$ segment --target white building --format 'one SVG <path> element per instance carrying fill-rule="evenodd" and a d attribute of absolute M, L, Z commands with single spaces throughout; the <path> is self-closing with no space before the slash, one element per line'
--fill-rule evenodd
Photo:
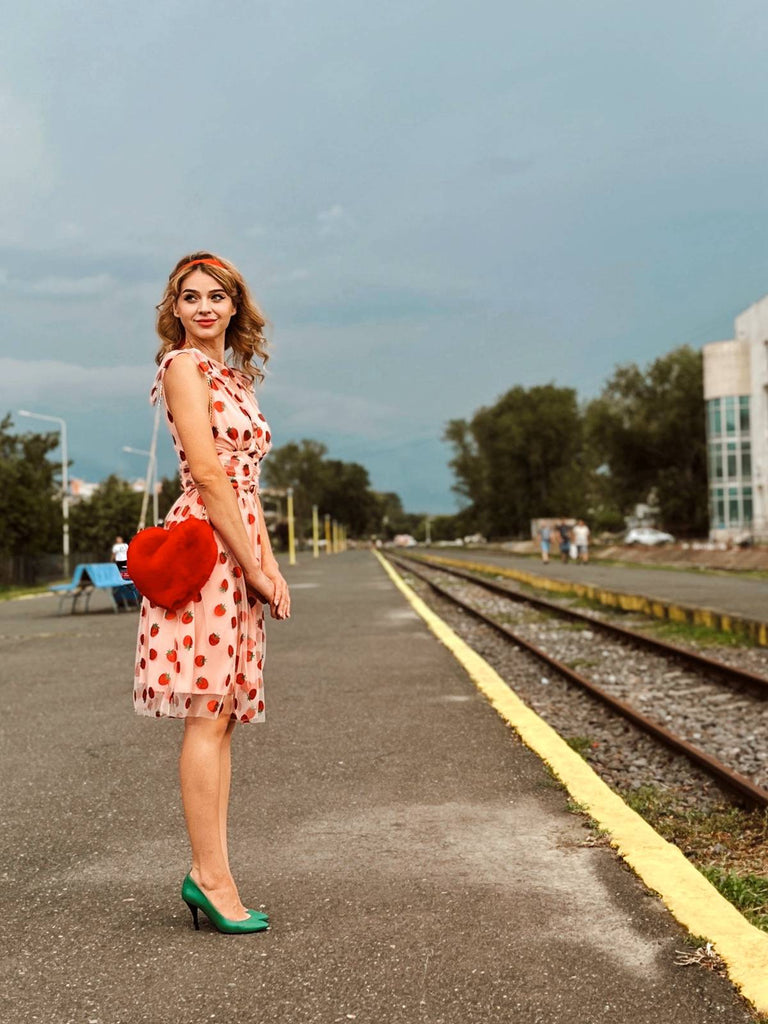
<path fill-rule="evenodd" d="M 704 390 L 707 412 L 708 475 L 709 483 L 710 534 L 713 539 L 736 539 L 749 535 L 760 540 L 768 540 L 768 295 L 735 318 L 735 339 L 710 343 L 703 348 Z"/>

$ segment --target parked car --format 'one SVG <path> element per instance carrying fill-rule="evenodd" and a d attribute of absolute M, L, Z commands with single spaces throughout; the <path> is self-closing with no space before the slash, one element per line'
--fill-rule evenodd
<path fill-rule="evenodd" d="M 394 547 L 409 547 L 416 546 L 417 542 L 413 536 L 406 534 L 399 534 L 394 537 L 393 541 Z"/>
<path fill-rule="evenodd" d="M 649 527 L 637 527 L 629 530 L 624 539 L 624 544 L 631 544 L 635 543 L 649 546 L 653 546 L 666 543 L 673 543 L 675 539 L 671 534 Z"/>

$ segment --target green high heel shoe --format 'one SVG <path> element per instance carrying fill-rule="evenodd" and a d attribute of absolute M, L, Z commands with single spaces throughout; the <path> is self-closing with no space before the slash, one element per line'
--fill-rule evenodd
<path fill-rule="evenodd" d="M 231 920 L 224 917 L 214 906 L 188 873 L 184 880 L 181 892 L 182 898 L 189 908 L 193 918 L 195 929 L 199 931 L 198 911 L 202 910 L 219 933 L 230 934 L 245 934 L 268 930 L 269 924 L 268 915 L 257 911 L 248 910 L 249 917 L 243 920 Z"/>

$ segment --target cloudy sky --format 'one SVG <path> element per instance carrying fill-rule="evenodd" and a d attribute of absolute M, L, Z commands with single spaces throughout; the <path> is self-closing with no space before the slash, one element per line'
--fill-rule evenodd
<path fill-rule="evenodd" d="M 223 0 L 218 5 L 191 0 L 43 0 L 4 11 L 0 57 L 0 288 L 5 313 L 0 338 L 0 413 L 25 408 L 67 418 L 76 477 L 141 476 L 144 464 L 121 447 L 148 447 L 152 422 L 146 396 L 153 372 L 155 306 L 171 266 L 186 251 L 209 247 L 240 265 L 272 323 L 273 357 L 260 400 L 278 444 L 307 436 L 325 441 L 333 457 L 363 462 L 378 489 L 399 491 L 410 511 L 453 512 L 444 423 L 493 402 L 507 387 L 557 381 L 590 398 L 617 362 L 646 362 L 676 346 L 730 337 L 733 316 L 768 291 L 766 77 L 768 20 L 758 0 L 553 1 L 537 4 L 515 0 L 392 0 L 382 5 L 353 0 Z M 175 471 L 170 446 L 163 441 L 161 471 Z"/>

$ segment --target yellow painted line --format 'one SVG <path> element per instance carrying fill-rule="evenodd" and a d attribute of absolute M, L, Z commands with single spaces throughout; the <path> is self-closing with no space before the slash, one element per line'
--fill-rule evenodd
<path fill-rule="evenodd" d="M 745 636 L 760 646 L 768 646 L 768 624 L 763 621 L 716 611 L 710 608 L 684 605 L 636 594 L 609 590 L 595 584 L 582 583 L 576 580 L 568 581 L 513 568 L 441 556 L 431 555 L 422 560 L 478 572 L 495 574 L 522 582 L 537 589 L 566 594 L 572 594 L 612 607 L 618 607 L 625 611 L 632 611 L 663 620 L 707 626 L 724 632 Z"/>
<path fill-rule="evenodd" d="M 679 849 L 664 839 L 603 782 L 583 758 L 570 748 L 555 730 L 523 703 L 491 666 L 460 638 L 418 596 L 378 552 L 373 552 L 394 583 L 440 641 L 447 647 L 504 720 L 517 732 L 524 743 L 546 762 L 571 795 L 609 836 L 612 845 L 648 887 L 657 893 L 675 918 L 694 935 L 710 940 L 726 964 L 729 976 L 744 996 L 761 1012 L 768 1013 L 768 935 L 750 924 L 690 863 Z"/>

